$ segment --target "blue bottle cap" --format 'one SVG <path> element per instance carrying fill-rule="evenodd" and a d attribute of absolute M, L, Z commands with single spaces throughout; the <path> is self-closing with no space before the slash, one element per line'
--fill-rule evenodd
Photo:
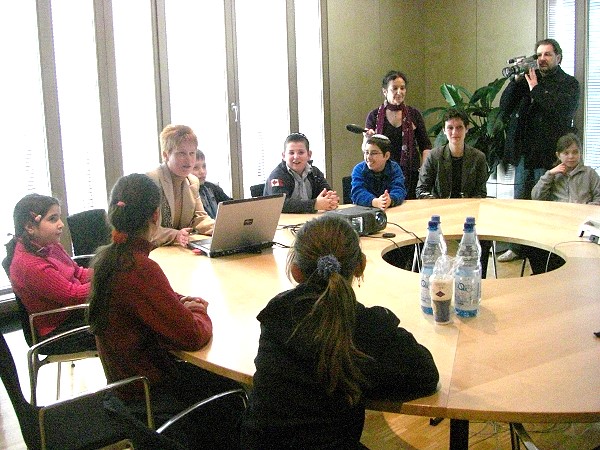
<path fill-rule="evenodd" d="M 441 221 L 440 215 L 432 215 L 431 217 L 431 221 L 434 221 L 438 223 L 438 224 L 442 222 Z"/>
<path fill-rule="evenodd" d="M 428 223 L 428 230 L 433 231 L 437 230 L 438 228 L 438 222 L 431 220 Z"/>
<path fill-rule="evenodd" d="M 468 232 L 472 232 L 474 229 L 474 223 L 465 222 L 463 231 Z"/>
<path fill-rule="evenodd" d="M 466 217 L 466 219 L 465 223 L 470 223 L 474 225 L 475 225 L 475 218 L 470 216 L 468 217 Z"/>

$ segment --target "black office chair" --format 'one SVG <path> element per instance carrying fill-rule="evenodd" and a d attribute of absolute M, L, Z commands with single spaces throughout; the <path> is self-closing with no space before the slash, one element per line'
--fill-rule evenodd
<path fill-rule="evenodd" d="M 184 449 L 182 445 L 163 434 L 168 428 L 189 413 L 210 402 L 229 396 L 239 396 L 246 407 L 247 394 L 241 389 L 224 392 L 200 401 L 175 416 L 155 431 L 150 401 L 150 394 L 148 380 L 142 376 L 133 377 L 113 383 L 99 390 L 46 406 L 39 407 L 26 401 L 21 390 L 15 363 L 4 337 L 0 334 L 0 375 L 14 407 L 25 443 L 29 449 L 59 449 L 64 450 L 98 448 L 118 443 L 121 445 L 110 448 Z M 137 383 L 143 391 L 145 404 L 146 419 L 144 423 L 136 418 L 127 407 L 114 393 L 124 386 Z M 41 352 L 44 345 L 49 345 L 76 333 L 87 332 L 88 327 L 82 327 L 53 337 L 31 348 L 30 353 Z"/>
<path fill-rule="evenodd" d="M 102 209 L 94 209 L 67 216 L 67 222 L 71 236 L 73 248 L 73 254 L 76 256 L 85 256 L 95 254 L 98 247 L 110 243 L 111 239 L 111 229 L 108 223 L 106 210 Z"/>
<path fill-rule="evenodd" d="M 258 197 L 262 197 L 264 191 L 265 183 L 260 183 L 262 184 L 252 185 L 250 188 L 251 197 L 255 198 Z"/>
<path fill-rule="evenodd" d="M 346 176 L 342 178 L 342 182 L 343 202 L 345 204 L 352 204 L 351 195 L 351 180 L 352 180 L 351 176 Z"/>

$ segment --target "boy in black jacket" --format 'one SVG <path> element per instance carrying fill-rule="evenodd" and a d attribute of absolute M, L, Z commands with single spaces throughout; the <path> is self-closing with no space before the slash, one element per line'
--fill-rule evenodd
<path fill-rule="evenodd" d="M 338 208 L 339 198 L 336 192 L 332 190 L 323 173 L 317 168 L 310 164 L 312 153 L 309 148 L 309 141 L 303 133 L 292 133 L 286 138 L 282 155 L 283 160 L 271 173 L 265 184 L 263 195 L 271 195 L 285 192 L 286 196 L 282 212 L 287 213 L 312 213 L 319 210 L 332 210 Z"/>

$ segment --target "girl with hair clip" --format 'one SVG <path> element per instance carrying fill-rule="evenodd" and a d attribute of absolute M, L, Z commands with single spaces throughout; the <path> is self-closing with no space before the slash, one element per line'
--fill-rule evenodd
<path fill-rule="evenodd" d="M 60 243 L 60 239 L 64 226 L 61 217 L 61 209 L 57 199 L 49 196 L 29 193 L 15 204 L 13 216 L 15 231 L 13 238 L 6 244 L 7 256 L 2 263 L 9 276 L 15 294 L 19 297 L 29 314 L 85 303 L 90 290 L 91 270 L 77 265 L 66 252 Z M 34 324 L 36 333 L 42 340 L 85 324 L 85 314 L 82 309 L 69 312 L 51 314 L 39 317 Z M 51 352 L 69 353 L 95 349 L 94 335 L 81 333 L 52 344 Z"/>
<path fill-rule="evenodd" d="M 353 279 L 362 277 L 367 261 L 360 248 L 358 235 L 347 221 L 336 217 L 322 216 L 307 223 L 299 230 L 288 258 L 287 271 L 289 277 L 299 283 L 295 288 L 277 295 L 258 315 L 261 332 L 252 392 L 242 425 L 242 449 L 291 448 L 349 449 L 363 447 L 360 440 L 365 418 L 364 397 L 408 400 L 434 393 L 440 377 L 430 352 L 416 341 L 410 333 L 398 326 L 399 320 L 391 311 L 379 306 L 368 308 L 357 302 L 352 286 Z"/>
<path fill-rule="evenodd" d="M 158 187 L 147 175 L 131 174 L 118 180 L 111 193 L 108 216 L 112 228 L 112 243 L 100 249 L 93 261 L 94 273 L 90 298 L 89 322 L 97 342 L 99 354 L 108 382 L 112 382 L 136 375 L 144 375 L 150 380 L 152 409 L 158 425 L 201 399 L 225 390 L 239 387 L 236 383 L 205 371 L 193 365 L 176 361 L 168 351 L 175 349 L 192 351 L 201 349 L 212 337 L 212 322 L 207 312 L 208 302 L 199 297 L 183 296 L 174 292 L 162 269 L 148 256 L 153 247 L 150 241 L 158 225 L 161 195 Z M 230 448 L 240 438 L 232 438 L 236 408 L 225 401 L 219 404 L 230 410 L 225 416 L 218 411 L 208 417 L 191 415 L 169 433 L 191 449 L 200 442 L 208 448 Z M 136 412 L 139 406 L 141 415 L 146 413 L 137 398 L 129 403 Z"/>

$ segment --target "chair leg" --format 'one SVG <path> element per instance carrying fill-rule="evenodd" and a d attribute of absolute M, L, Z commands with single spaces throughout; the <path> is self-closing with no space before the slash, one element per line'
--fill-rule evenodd
<path fill-rule="evenodd" d="M 61 372 L 61 362 L 58 362 L 57 373 L 57 381 L 56 396 L 56 400 L 59 400 L 60 398 L 60 392 Z"/>
<path fill-rule="evenodd" d="M 524 257 L 523 260 L 521 268 L 521 272 L 520 276 L 523 277 L 524 275 L 525 269 L 526 267 L 527 257 Z"/>
<path fill-rule="evenodd" d="M 497 270 L 496 250 L 496 241 L 493 241 L 492 244 L 491 248 L 492 254 L 492 259 L 494 275 L 495 279 L 499 278 L 498 277 Z"/>

